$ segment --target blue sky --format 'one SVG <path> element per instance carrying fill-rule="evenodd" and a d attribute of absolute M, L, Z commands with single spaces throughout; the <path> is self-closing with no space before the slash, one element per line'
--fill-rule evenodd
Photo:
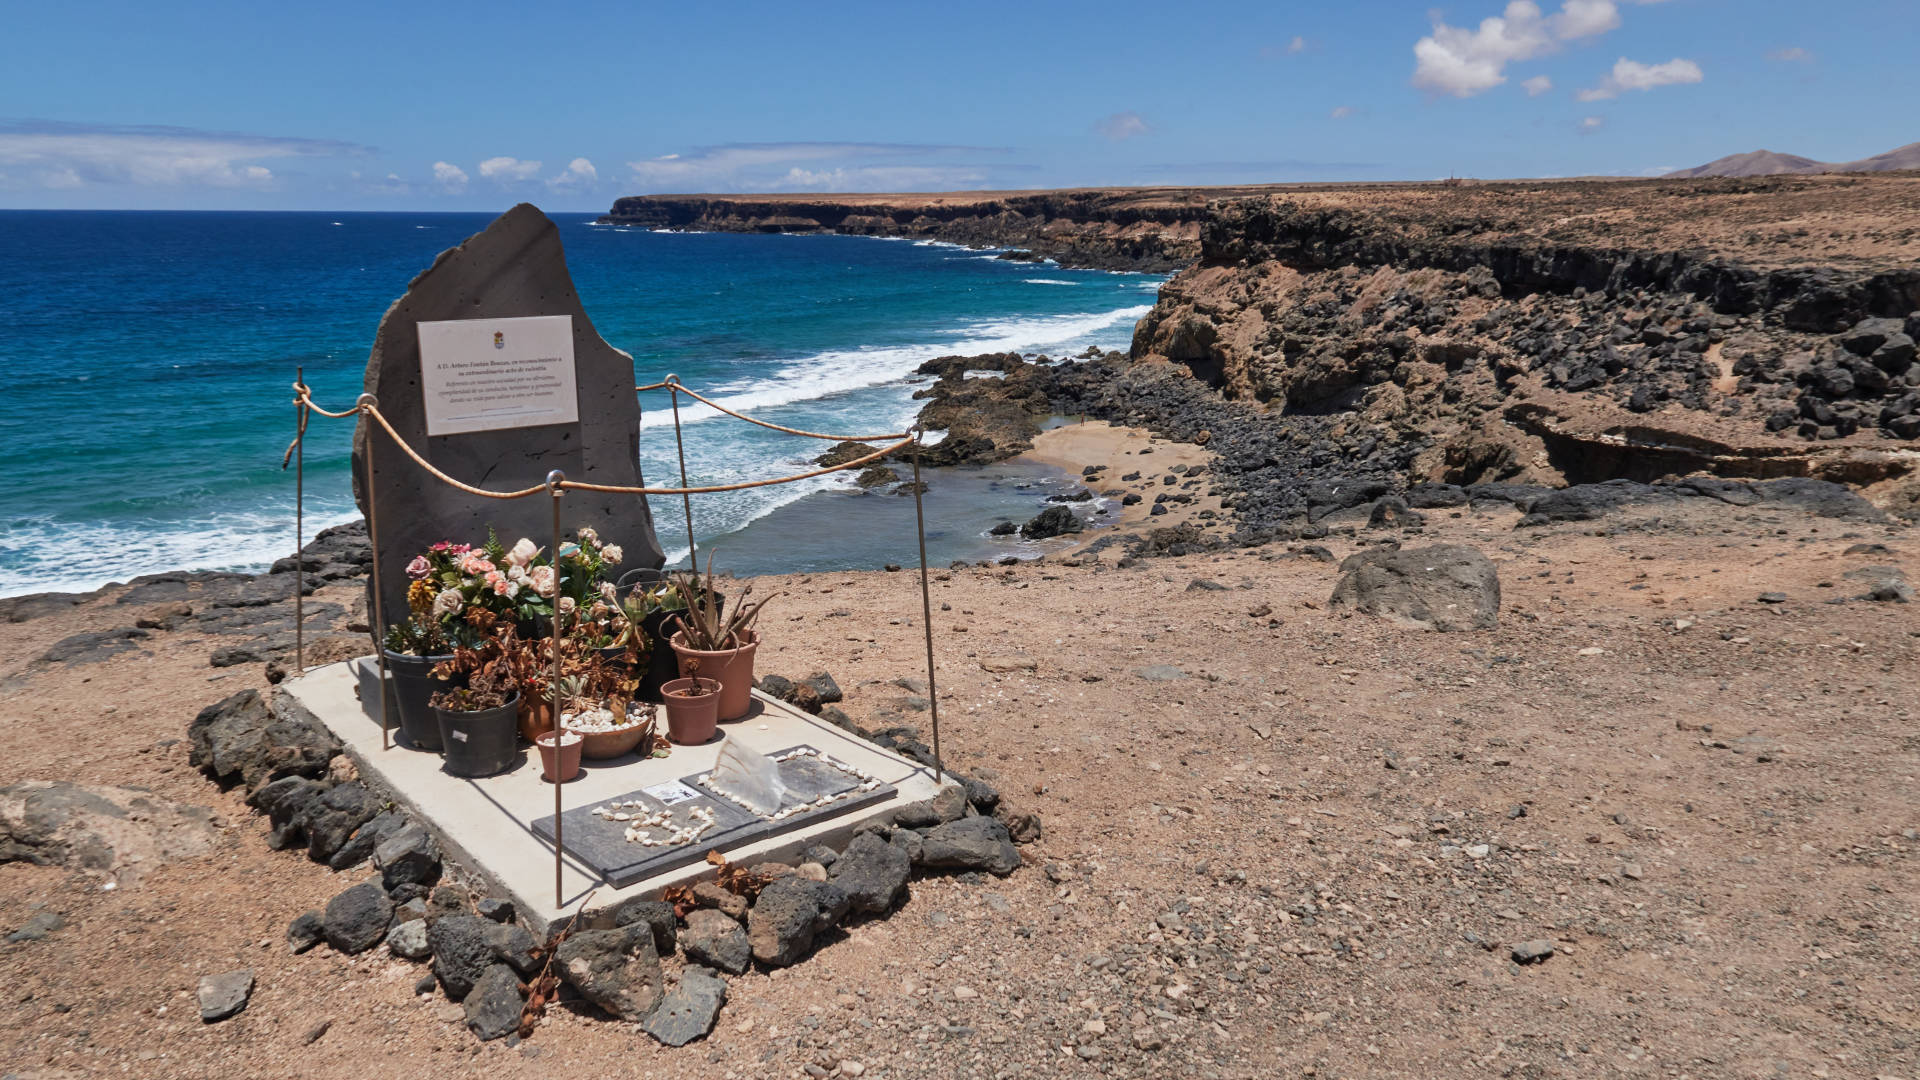
<path fill-rule="evenodd" d="M 526 198 L 552 210 L 602 210 L 619 194 L 680 191 L 913 190 L 1652 173 L 1761 147 L 1838 162 L 1920 140 L 1920 32 L 1911 0 L 1595 0 L 1258 3 L 762 4 L 99 4 L 9 4 L 0 41 L 0 207 L 495 209 Z"/>

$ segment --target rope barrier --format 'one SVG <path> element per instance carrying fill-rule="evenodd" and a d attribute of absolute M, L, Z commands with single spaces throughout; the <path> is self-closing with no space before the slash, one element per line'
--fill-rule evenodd
<path fill-rule="evenodd" d="M 677 376 L 670 375 L 662 383 L 636 389 L 643 390 L 665 387 L 686 393 L 691 397 L 723 413 L 764 428 L 794 435 L 838 442 L 849 441 L 866 442 L 884 439 L 901 439 L 908 435 L 904 432 L 879 434 L 860 436 L 817 433 L 775 424 L 748 416 L 730 409 L 679 383 Z"/>
<path fill-rule="evenodd" d="M 607 485 L 567 480 L 560 482 L 564 489 L 607 493 L 668 496 L 728 492 L 789 483 L 868 465 L 914 444 L 917 438 L 916 433 L 897 433 L 873 438 L 894 438 L 900 440 L 871 454 L 839 464 L 788 476 L 718 485 L 663 487 Z M 438 480 L 466 493 L 481 497 L 500 500 L 517 500 L 550 490 L 547 483 L 510 491 L 495 491 L 468 484 L 449 475 L 428 461 L 400 435 L 374 403 L 368 402 L 348 411 L 334 412 L 323 409 L 312 402 L 309 388 L 296 383 L 297 402 L 324 416 L 339 418 L 360 414 L 372 418 L 411 460 Z M 781 430 L 790 430 L 741 416 L 748 421 Z M 299 443 L 305 434 L 303 430 L 294 442 Z M 839 438 L 835 436 L 813 435 L 817 438 Z M 683 386 L 680 391 L 695 394 Z"/>
<path fill-rule="evenodd" d="M 888 455 L 907 448 L 914 443 L 914 438 L 909 436 L 874 453 L 854 460 L 804 473 L 770 479 L 729 484 L 672 488 L 656 488 L 604 485 L 569 481 L 564 485 L 569 489 L 601 492 L 650 495 L 701 494 L 743 490 L 794 482 L 836 472 L 850 470 L 876 461 Z"/>

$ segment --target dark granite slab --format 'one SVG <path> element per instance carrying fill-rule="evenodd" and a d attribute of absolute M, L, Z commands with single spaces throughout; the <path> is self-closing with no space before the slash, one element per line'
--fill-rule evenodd
<path fill-rule="evenodd" d="M 864 782 L 860 777 L 828 764 L 816 756 L 801 756 L 779 763 L 779 771 L 788 793 L 782 801 L 782 809 L 814 801 L 824 795 L 853 791 Z M 767 821 L 757 839 L 803 828 L 814 822 L 832 818 L 896 797 L 898 791 L 891 785 L 883 783 L 874 790 L 851 795 L 815 809 L 794 814 L 776 821 Z M 684 778 L 683 782 L 728 805 L 740 806 L 702 782 L 698 775 Z M 803 745 L 774 752 L 776 758 L 797 748 L 811 748 Z"/>
<path fill-rule="evenodd" d="M 729 852 L 754 842 L 895 798 L 898 791 L 888 783 L 772 822 L 702 784 L 698 775 L 606 799 L 564 813 L 564 848 L 617 889 L 657 874 L 701 861 L 709 851 Z M 642 802 L 645 814 L 671 806 L 676 826 L 685 824 L 693 807 L 706 807 L 714 813 L 715 825 L 694 841 L 674 848 L 647 847 L 624 839 L 628 823 L 610 820 L 594 813 L 595 809 L 613 802 Z M 780 763 L 780 773 L 789 791 L 781 807 L 802 805 L 826 795 L 855 791 L 863 782 L 860 777 L 832 766 L 816 756 L 802 756 Z M 552 815 L 534 821 L 533 832 L 549 844 L 554 836 Z"/>
<path fill-rule="evenodd" d="M 564 816 L 564 848 L 599 874 L 610 886 L 621 888 L 655 874 L 702 860 L 708 850 L 725 850 L 746 843 L 764 827 L 764 820 L 734 803 L 691 788 L 679 782 L 671 781 L 565 812 Z M 715 825 L 692 842 L 675 847 L 649 847 L 624 838 L 629 823 L 601 817 L 595 810 L 614 802 L 643 803 L 643 809 L 623 812 L 645 814 L 672 807 L 675 827 L 688 824 L 692 809 L 704 806 L 714 814 Z M 533 833 L 550 844 L 554 836 L 552 815 L 534 821 Z M 654 835 L 665 838 L 666 828 L 652 830 Z"/>

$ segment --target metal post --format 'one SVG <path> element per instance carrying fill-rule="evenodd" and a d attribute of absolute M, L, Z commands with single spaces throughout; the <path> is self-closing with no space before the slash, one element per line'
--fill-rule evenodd
<path fill-rule="evenodd" d="M 296 438 L 295 442 L 296 464 L 296 504 L 295 575 L 294 601 L 296 612 L 296 676 L 304 674 L 304 628 L 303 605 L 304 581 L 303 539 L 304 435 L 307 423 L 306 391 L 303 366 L 296 366 Z"/>
<path fill-rule="evenodd" d="M 564 907 L 562 876 L 562 797 L 560 701 L 562 614 L 560 608 L 561 501 L 564 493 L 565 474 L 559 470 L 552 470 L 546 480 L 551 497 L 553 533 L 552 555 L 554 572 L 552 639 L 553 670 L 550 685 L 553 750 L 552 782 L 554 791 L 554 861 L 556 912 Z"/>
<path fill-rule="evenodd" d="M 925 532 L 920 464 L 920 432 L 917 425 L 913 433 L 913 483 L 920 564 L 920 577 L 923 605 L 923 624 L 926 650 L 929 704 L 933 737 L 933 749 L 938 780 L 944 780 L 944 767 L 940 747 L 939 710 L 932 637 L 929 575 Z"/>
<path fill-rule="evenodd" d="M 367 421 L 367 437 L 364 441 L 367 505 L 367 519 L 372 560 L 373 628 L 380 679 L 380 716 L 383 751 L 392 748 L 387 702 L 390 691 L 388 684 L 384 642 L 386 626 L 384 620 L 377 522 L 376 489 L 373 450 L 377 425 Z M 365 417 L 378 407 L 375 395 L 363 393 L 356 401 L 356 409 Z"/>
<path fill-rule="evenodd" d="M 677 401 L 679 386 L 677 375 L 669 373 L 666 379 L 670 393 L 679 462 L 680 484 L 682 489 L 689 487 L 687 475 L 682 434 Z M 683 490 L 683 508 L 689 547 L 689 566 L 697 571 L 699 566 L 694 538 L 694 527 L 691 514 L 690 494 Z"/>

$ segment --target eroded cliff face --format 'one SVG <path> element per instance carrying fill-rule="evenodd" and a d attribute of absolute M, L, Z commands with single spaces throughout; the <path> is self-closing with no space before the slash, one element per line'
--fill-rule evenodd
<path fill-rule="evenodd" d="M 1920 430 L 1920 377 L 1912 339 L 1920 334 L 1920 267 L 1910 258 L 1915 232 L 1897 221 L 1920 185 L 1874 188 L 1881 200 L 1846 209 L 1847 187 L 1747 190 L 1723 182 L 1712 190 L 1634 185 L 1564 185 L 1535 193 L 1400 191 L 1359 199 L 1277 196 L 1219 203 L 1205 224 L 1198 262 L 1172 279 L 1135 332 L 1135 360 L 1170 359 L 1232 398 L 1280 415 L 1343 419 L 1352 449 L 1374 453 L 1383 438 L 1405 450 L 1410 482 L 1581 482 L 1705 471 L 1738 476 L 1821 475 L 1863 484 L 1910 471 Z M 1827 234 L 1796 249 L 1793 228 L 1822 214 Z M 1865 234 L 1872 250 L 1848 252 L 1840 236 Z M 1634 245 L 1646 239 L 1688 246 L 1670 251 Z"/>
<path fill-rule="evenodd" d="M 1010 247 L 1076 267 L 1168 273 L 1192 263 L 1199 253 L 1201 222 L 1206 215 L 1209 192 L 1197 189 L 1133 189 L 914 196 L 742 197 L 691 195 L 632 196 L 619 199 L 602 222 L 642 227 L 737 232 L 818 232 L 931 239 L 977 247 Z"/>

